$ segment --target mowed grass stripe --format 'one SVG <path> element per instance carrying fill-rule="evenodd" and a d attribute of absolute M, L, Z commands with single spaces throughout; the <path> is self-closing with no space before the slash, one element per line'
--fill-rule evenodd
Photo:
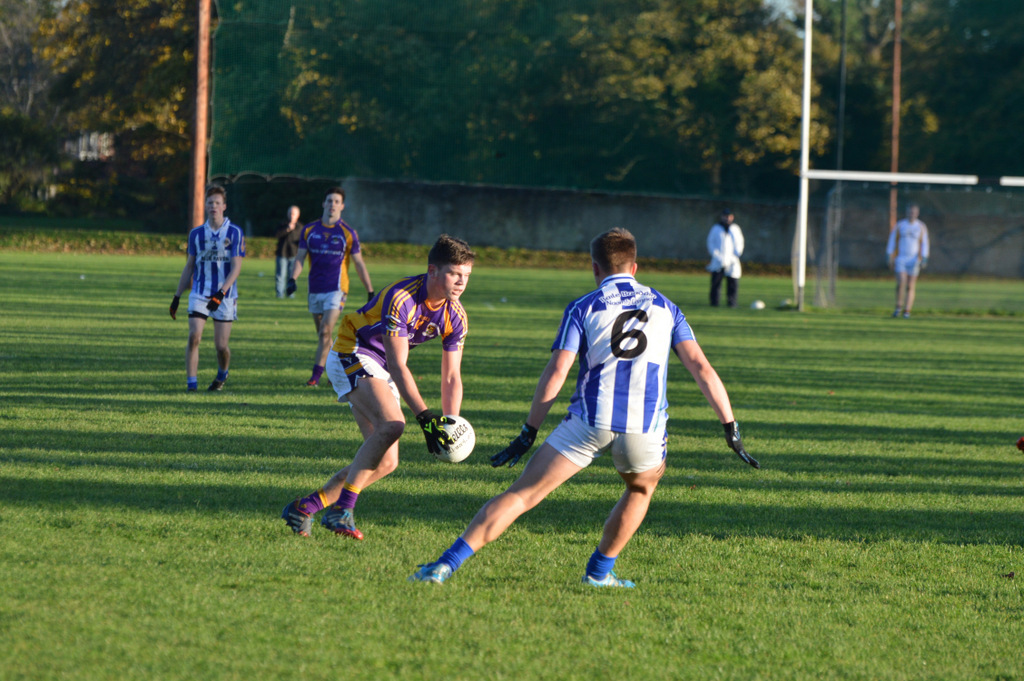
<path fill-rule="evenodd" d="M 316 340 L 304 301 L 274 299 L 271 260 L 245 262 L 229 383 L 223 394 L 184 394 L 185 321 L 166 314 L 183 258 L 0 252 L 0 630 L 5 642 L 0 679 L 272 679 L 360 677 L 387 679 L 563 679 L 626 678 L 721 679 L 1024 679 L 1019 643 L 1024 636 L 1024 456 L 1014 448 L 1024 420 L 1019 367 L 1024 366 L 1024 297 L 1020 282 L 922 280 L 915 319 L 890 320 L 890 280 L 841 280 L 852 299 L 836 310 L 780 311 L 774 305 L 792 294 L 789 279 L 744 277 L 740 300 L 764 299 L 765 311 L 707 309 L 705 275 L 639 274 L 679 303 L 729 390 L 749 448 L 765 467 L 756 472 L 725 447 L 721 428 L 685 370 L 671 368 L 668 470 L 645 523 L 615 567 L 639 586 L 629 594 L 588 591 L 578 581 L 622 484 L 605 457 L 558 490 L 439 588 L 405 582 L 417 563 L 432 560 L 453 541 L 483 502 L 509 484 L 519 470 L 491 469 L 486 459 L 518 432 L 566 302 L 594 286 L 589 271 L 476 268 L 464 300 L 471 323 L 464 361 L 466 397 L 463 414 L 476 426 L 478 449 L 464 464 L 442 465 L 427 454 L 417 427 L 406 429 L 400 470 L 363 493 L 356 513 L 367 541 L 347 541 L 316 528 L 308 541 L 291 535 L 277 516 L 289 498 L 313 489 L 350 460 L 361 439 L 348 411 L 327 389 L 305 389 Z M 440 349 L 429 343 L 411 353 L 411 364 L 429 405 L 438 407 Z M 419 264 L 370 261 L 375 285 L 423 270 Z M 210 328 L 201 350 L 200 382 L 216 371 Z M 554 428 L 571 394 L 567 385 L 540 435 Z"/>

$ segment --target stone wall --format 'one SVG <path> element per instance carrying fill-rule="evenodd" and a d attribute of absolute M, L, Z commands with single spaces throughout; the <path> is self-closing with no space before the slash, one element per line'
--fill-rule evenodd
<path fill-rule="evenodd" d="M 626 227 L 638 237 L 641 256 L 686 260 L 707 260 L 706 236 L 722 207 L 732 208 L 747 240 L 743 261 L 770 264 L 790 264 L 797 216 L 796 201 L 788 199 L 777 202 L 717 201 L 706 199 L 475 186 L 372 181 L 352 179 L 343 182 L 347 193 L 345 217 L 365 241 L 388 241 L 429 244 L 443 231 L 467 239 L 472 245 L 586 251 L 593 236 L 616 225 Z M 908 200 L 920 203 L 932 236 L 931 271 L 945 273 L 1024 277 L 1024 200 L 1015 196 L 993 197 L 980 190 L 969 194 L 920 190 L 901 193 L 901 208 Z M 888 234 L 888 187 L 874 185 L 869 190 L 845 192 L 842 226 L 839 235 L 839 267 L 852 270 L 880 270 L 885 268 L 885 245 Z M 813 267 L 825 223 L 826 199 L 812 201 L 809 213 L 808 267 Z"/>

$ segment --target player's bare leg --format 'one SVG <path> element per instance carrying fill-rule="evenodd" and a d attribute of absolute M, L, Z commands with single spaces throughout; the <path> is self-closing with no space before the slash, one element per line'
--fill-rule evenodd
<path fill-rule="evenodd" d="M 229 341 L 233 324 L 232 322 L 223 322 L 214 320 L 214 337 L 219 369 L 225 373 L 229 370 L 231 354 L 229 346 Z"/>
<path fill-rule="evenodd" d="M 904 304 L 906 299 L 908 282 L 908 275 L 904 272 L 898 272 L 896 275 L 896 293 L 895 310 L 894 317 L 903 309 L 905 309 Z"/>
<path fill-rule="evenodd" d="M 398 467 L 398 444 L 396 440 L 385 452 L 380 462 L 360 488 L 364 489 L 375 482 L 391 473 Z M 334 474 L 328 483 L 324 485 L 323 492 L 328 505 L 335 503 L 339 498 L 344 484 L 351 470 L 351 464 Z M 356 406 L 352 404 L 352 411 L 365 442 L 375 433 L 374 423 Z"/>
<path fill-rule="evenodd" d="M 401 408 L 386 381 L 367 377 L 361 379 L 356 387 L 348 396 L 364 433 L 369 433 L 347 469 L 335 475 L 321 493 L 321 498 L 325 503 L 337 495 L 336 500 L 327 509 L 320 523 L 337 534 L 360 540 L 364 534 L 355 526 L 354 509 L 360 493 L 369 485 L 390 473 L 398 466 L 398 441 L 404 429 L 405 423 Z"/>
<path fill-rule="evenodd" d="M 351 464 L 334 474 L 322 488 L 305 497 L 297 498 L 285 507 L 281 517 L 295 533 L 308 537 L 312 529 L 312 518 L 321 510 L 326 510 L 320 523 L 337 534 L 361 540 L 364 536 L 355 526 L 353 509 L 360 493 L 363 489 L 394 471 L 398 464 L 398 442 L 405 425 L 401 409 L 386 381 L 364 376 L 348 397 L 356 421 L 364 440 Z"/>
<path fill-rule="evenodd" d="M 520 477 L 504 492 L 494 497 L 481 508 L 462 535 L 462 539 L 475 551 L 497 538 L 522 514 L 534 507 L 554 490 L 582 469 L 557 452 L 553 447 L 545 443 L 530 459 Z"/>
<path fill-rule="evenodd" d="M 666 468 L 664 460 L 658 467 L 641 473 L 629 474 L 619 473 L 626 484 L 626 489 L 605 523 L 603 535 L 597 549 L 606 556 L 613 557 L 618 555 L 638 529 L 645 517 L 653 494 Z"/>
<path fill-rule="evenodd" d="M 357 451 L 348 471 L 346 482 L 353 486 L 361 488 L 384 476 L 377 470 L 382 466 L 391 466 L 389 473 L 397 466 L 397 443 L 405 429 L 405 419 L 401 409 L 386 381 L 374 378 L 362 378 L 355 389 L 349 395 L 350 402 L 358 413 L 367 420 L 372 429 L 372 433 L 363 443 Z M 393 461 L 386 461 L 388 453 L 394 448 Z"/>
<path fill-rule="evenodd" d="M 909 316 L 914 304 L 916 292 L 916 282 L 918 277 L 913 275 L 909 275 L 907 283 L 906 300 L 906 304 L 904 308 L 904 312 L 905 316 Z"/>
<path fill-rule="evenodd" d="M 186 368 L 187 376 L 197 376 L 198 372 L 199 356 L 199 348 L 203 332 L 205 327 L 206 319 L 201 317 L 189 317 L 189 333 L 186 351 Z"/>
<path fill-rule="evenodd" d="M 329 310 L 318 316 L 320 319 L 317 325 L 319 338 L 317 353 L 315 357 L 315 364 L 322 367 L 325 366 L 327 359 L 334 342 L 334 332 L 341 310 Z"/>

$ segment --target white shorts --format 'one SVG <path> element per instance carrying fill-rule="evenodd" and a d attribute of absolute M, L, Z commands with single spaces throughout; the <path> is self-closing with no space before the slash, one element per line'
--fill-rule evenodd
<path fill-rule="evenodd" d="M 337 395 L 339 402 L 349 402 L 347 396 L 357 385 L 359 380 L 364 377 L 371 377 L 386 381 L 397 402 L 401 405 L 401 397 L 393 380 L 388 372 L 378 363 L 373 359 L 361 354 L 343 354 L 331 351 L 326 363 L 326 372 Z"/>
<path fill-rule="evenodd" d="M 237 298 L 231 298 L 225 297 L 217 310 L 211 313 L 207 307 L 209 298 L 195 293 L 190 293 L 188 303 L 188 310 L 189 316 L 194 316 L 204 318 L 211 318 L 216 321 L 231 322 L 237 320 Z"/>
<path fill-rule="evenodd" d="M 897 258 L 894 262 L 894 272 L 898 274 L 905 273 L 911 276 L 919 276 L 920 270 L 920 259 L 916 256 L 909 258 Z"/>
<path fill-rule="evenodd" d="M 322 293 L 312 293 L 308 294 L 308 310 L 313 314 L 322 314 L 330 310 L 340 310 L 344 308 L 348 296 L 339 290 L 337 291 Z"/>
<path fill-rule="evenodd" d="M 667 437 L 664 427 L 657 432 L 641 433 L 619 433 L 595 428 L 587 424 L 578 417 L 571 414 L 547 437 L 546 442 L 562 455 L 580 467 L 586 467 L 604 452 L 611 449 L 615 468 L 621 473 L 639 473 L 655 468 L 666 459 Z"/>

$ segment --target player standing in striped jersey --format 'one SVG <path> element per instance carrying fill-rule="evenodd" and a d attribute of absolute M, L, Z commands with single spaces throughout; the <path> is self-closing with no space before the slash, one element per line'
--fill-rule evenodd
<path fill-rule="evenodd" d="M 207 188 L 205 202 L 206 222 L 190 231 L 188 239 L 186 263 L 170 307 L 170 316 L 175 320 L 181 294 L 191 286 L 188 302 L 189 332 L 186 355 L 187 392 L 197 391 L 198 377 L 199 347 L 206 321 L 211 316 L 214 321 L 214 338 L 218 363 L 217 378 L 208 386 L 209 391 L 221 391 L 228 376 L 231 353 L 228 345 L 233 321 L 237 319 L 237 281 L 245 251 L 244 231 L 225 216 L 226 194 L 222 187 L 215 185 Z"/>
<path fill-rule="evenodd" d="M 448 444 L 446 433 L 439 427 L 449 420 L 430 411 L 422 397 L 406 360 L 411 349 L 434 338 L 441 338 L 441 402 L 444 415 L 459 415 L 463 395 L 461 364 L 464 341 L 468 331 L 468 319 L 459 299 L 466 289 L 476 255 L 464 241 L 443 234 L 428 252 L 428 273 L 403 279 L 386 286 L 365 305 L 343 318 L 338 338 L 327 361 L 327 373 L 340 402 L 348 402 L 364 439 L 350 465 L 333 475 L 322 488 L 285 506 L 281 516 L 295 533 L 309 537 L 312 517 L 324 508 L 328 508 L 320 523 L 335 533 L 361 540 L 364 534 L 356 528 L 353 513 L 360 492 L 395 470 L 398 464 L 398 441 L 405 428 L 402 401 L 411 409 L 423 431 L 429 452 L 437 454 L 440 447 Z"/>
<path fill-rule="evenodd" d="M 422 566 L 409 580 L 442 583 L 469 557 L 502 534 L 521 515 L 607 450 L 627 487 L 605 523 L 603 536 L 587 565 L 582 583 L 597 587 L 633 587 L 635 583 L 618 578 L 612 570 L 616 558 L 643 521 L 656 486 L 665 471 L 667 406 L 666 394 L 669 351 L 673 351 L 690 372 L 723 425 L 728 445 L 747 463 L 758 469 L 760 465 L 745 452 L 725 387 L 703 353 L 681 311 L 661 293 L 636 281 L 636 242 L 631 232 L 618 227 L 598 236 L 591 242 L 592 268 L 598 288 L 568 305 L 552 349 L 552 356 L 539 381 L 528 416 L 519 436 L 491 459 L 493 466 L 513 465 L 530 449 L 578 354 L 579 364 L 577 383 L 566 417 L 529 461 L 522 475 L 506 490 L 485 504 L 455 543 L 434 562 Z"/>
<path fill-rule="evenodd" d="M 349 289 L 349 260 L 354 263 L 357 274 L 368 292 L 368 301 L 374 294 L 368 271 L 363 258 L 357 232 L 341 219 L 345 197 L 344 189 L 333 187 L 324 197 L 322 218 L 303 227 L 293 269 L 286 286 L 286 293 L 291 296 L 297 288 L 296 280 L 302 271 L 307 252 L 310 260 L 308 308 L 312 315 L 319 339 L 312 374 L 306 385 L 312 387 L 317 386 L 325 368 L 325 363 L 334 339 L 334 329 L 346 302 Z"/>

